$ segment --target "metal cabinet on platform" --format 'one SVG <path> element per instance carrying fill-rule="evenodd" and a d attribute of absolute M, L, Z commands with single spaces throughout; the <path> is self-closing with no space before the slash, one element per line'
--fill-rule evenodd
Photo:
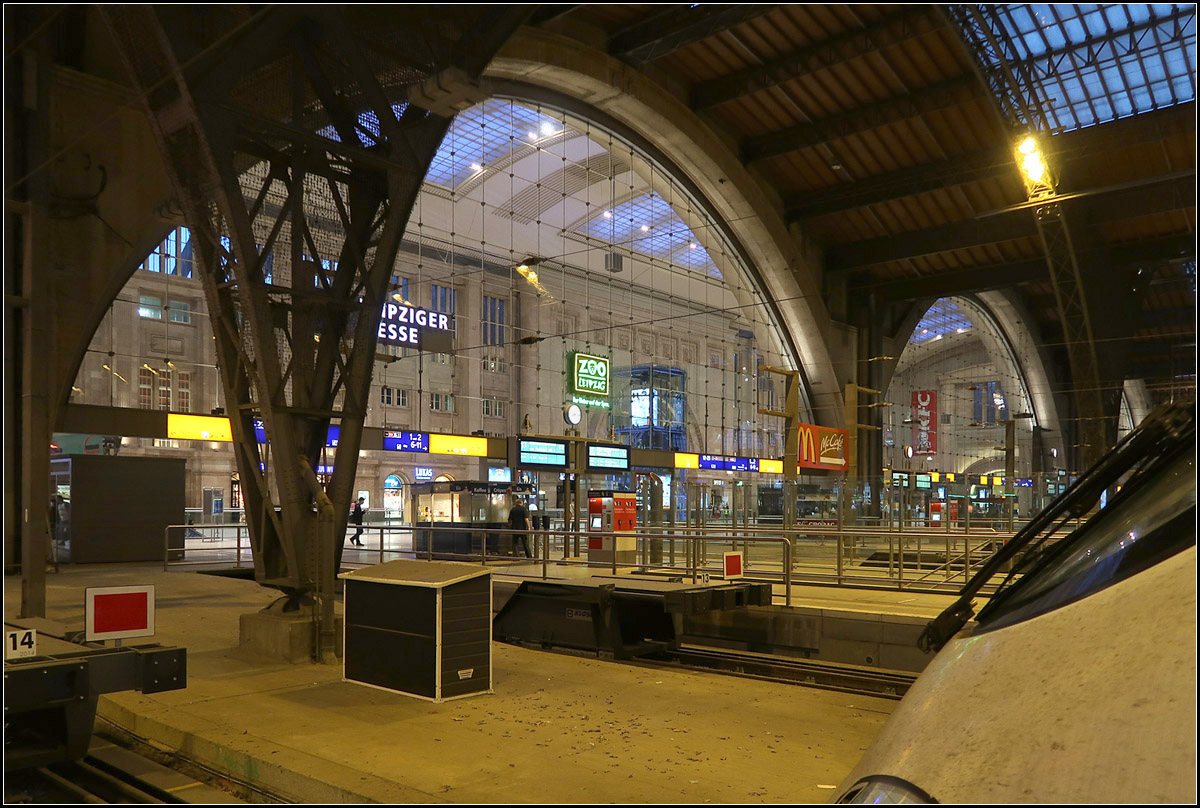
<path fill-rule="evenodd" d="M 492 619 L 492 589 L 489 569 L 460 563 L 398 560 L 341 574 L 345 584 L 344 679 L 437 702 L 492 691 L 491 623 Z"/>

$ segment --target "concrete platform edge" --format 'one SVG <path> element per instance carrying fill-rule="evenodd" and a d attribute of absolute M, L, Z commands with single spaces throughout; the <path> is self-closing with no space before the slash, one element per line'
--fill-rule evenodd
<path fill-rule="evenodd" d="M 98 715 L 157 747 L 241 780 L 253 783 L 292 802 L 316 804 L 377 803 L 444 803 L 445 799 L 270 741 L 258 736 L 233 735 L 219 726 L 187 727 L 199 722 L 177 711 L 169 717 L 174 726 L 144 713 L 146 705 L 139 705 L 141 715 L 119 697 L 100 697 L 97 711 Z M 238 748 L 253 744 L 254 751 Z M 138 694 L 128 694 L 125 698 L 136 698 Z M 305 771 L 320 773 L 310 776 Z"/>

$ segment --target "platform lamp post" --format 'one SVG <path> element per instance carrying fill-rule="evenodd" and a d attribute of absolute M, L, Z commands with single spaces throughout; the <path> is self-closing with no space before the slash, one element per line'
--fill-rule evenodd
<path fill-rule="evenodd" d="M 1005 424 L 1005 444 L 1003 448 L 1005 455 L 1005 502 L 1007 530 L 1012 531 L 1014 524 L 1014 507 L 1015 445 L 1015 423 L 1017 419 L 1028 419 L 1033 418 L 1033 414 L 1028 412 L 1014 413 L 1010 419 L 998 419 Z"/>

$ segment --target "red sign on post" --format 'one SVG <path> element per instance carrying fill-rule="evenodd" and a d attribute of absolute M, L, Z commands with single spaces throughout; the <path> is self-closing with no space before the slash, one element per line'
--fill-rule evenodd
<path fill-rule="evenodd" d="M 155 635 L 154 614 L 154 585 L 140 586 L 92 587 L 85 589 L 85 641 L 95 641 L 150 636 Z"/>
<path fill-rule="evenodd" d="M 724 564 L 724 579 L 739 578 L 743 577 L 743 556 L 741 552 L 726 552 L 723 554 Z"/>
<path fill-rule="evenodd" d="M 913 437 L 912 441 L 913 455 L 932 455 L 936 453 L 937 392 L 932 390 L 921 390 L 912 392 L 913 428 Z"/>

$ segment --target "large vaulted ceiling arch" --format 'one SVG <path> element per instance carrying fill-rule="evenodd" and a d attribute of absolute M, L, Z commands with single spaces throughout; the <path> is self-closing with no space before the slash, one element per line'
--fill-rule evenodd
<path fill-rule="evenodd" d="M 805 244 L 797 242 L 778 213 L 779 207 L 740 162 L 735 149 L 676 97 L 632 67 L 605 54 L 547 31 L 522 28 L 508 41 L 485 71 L 486 88 L 493 94 L 524 101 L 549 104 L 618 132 L 661 163 L 699 200 L 709 206 L 714 219 L 723 223 L 746 265 L 753 268 L 798 359 L 810 399 L 808 403 L 813 418 L 824 424 L 841 426 L 843 411 L 840 378 L 830 346 L 832 323 L 820 295 L 815 257 L 804 253 Z"/>

